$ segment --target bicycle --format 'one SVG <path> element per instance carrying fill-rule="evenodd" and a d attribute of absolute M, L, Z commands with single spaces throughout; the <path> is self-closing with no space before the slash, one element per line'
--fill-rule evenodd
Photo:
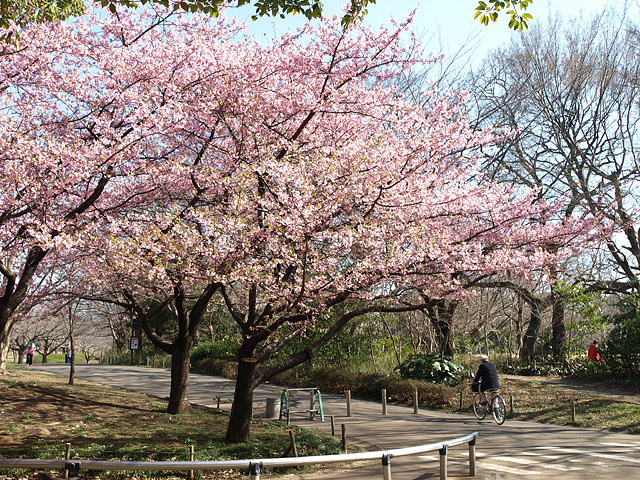
<path fill-rule="evenodd" d="M 481 405 L 481 397 L 480 393 L 475 393 L 473 400 L 473 410 L 475 415 L 479 420 L 483 420 L 489 412 L 491 413 L 495 421 L 498 425 L 502 425 L 505 422 L 507 413 L 505 401 L 499 393 L 499 389 L 492 389 L 485 392 L 485 394 L 490 394 L 491 398 L 486 405 Z"/>

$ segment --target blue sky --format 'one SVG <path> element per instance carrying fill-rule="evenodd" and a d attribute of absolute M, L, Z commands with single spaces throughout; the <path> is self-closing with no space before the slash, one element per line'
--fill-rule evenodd
<path fill-rule="evenodd" d="M 371 5 L 365 22 L 373 27 L 386 22 L 392 17 L 403 21 L 412 9 L 418 8 L 417 15 L 413 25 L 414 32 L 423 35 L 425 46 L 436 53 L 452 54 L 462 47 L 472 39 L 472 43 L 478 46 L 477 57 L 482 57 L 487 52 L 519 34 L 508 30 L 506 16 L 502 15 L 498 22 L 487 27 L 482 26 L 473 18 L 477 1 L 469 0 L 444 2 L 435 0 L 377 0 L 377 4 Z M 556 11 L 565 16 L 576 16 L 580 14 L 589 15 L 602 11 L 611 0 L 535 0 L 527 11 L 535 17 L 532 23 L 544 21 L 549 15 L 554 15 Z M 305 18 L 301 16 L 289 16 L 285 19 L 266 17 L 261 18 L 256 22 L 251 22 L 250 17 L 255 10 L 249 7 L 228 11 L 227 15 L 231 16 L 235 13 L 238 18 L 251 24 L 249 32 L 254 35 L 260 35 L 264 32 L 271 33 L 281 33 L 288 28 L 294 30 L 304 23 Z M 326 13 L 330 15 L 342 13 L 342 7 L 348 0 L 324 0 L 323 4 Z M 623 2 L 617 1 L 618 6 Z"/>

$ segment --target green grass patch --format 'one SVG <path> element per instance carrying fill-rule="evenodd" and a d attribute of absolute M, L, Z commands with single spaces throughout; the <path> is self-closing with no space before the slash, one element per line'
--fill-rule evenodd
<path fill-rule="evenodd" d="M 165 412 L 167 402 L 141 394 L 80 381 L 70 387 L 64 377 L 20 369 L 11 369 L 9 376 L 0 381 L 0 408 L 3 420 L 0 430 L 0 450 L 5 458 L 63 458 L 66 443 L 71 443 L 71 458 L 90 460 L 168 461 L 189 461 L 190 447 L 194 446 L 195 460 L 217 460 L 280 457 L 290 445 L 289 430 L 294 430 L 299 455 L 321 455 L 342 453 L 339 439 L 300 428 L 259 420 L 252 421 L 250 441 L 242 444 L 228 445 L 224 442 L 228 420 L 227 414 L 204 407 L 192 407 L 190 413 L 171 415 Z M 155 478 L 184 478 L 185 472 L 100 472 L 99 478 L 109 480 L 124 478 L 150 479 Z M 196 477 L 203 479 L 232 479 L 246 477 L 247 472 L 230 471 L 196 472 Z M 36 478 L 37 473 L 26 471 L 19 476 L 24 479 Z M 15 478 L 1 476 L 7 471 L 0 471 L 0 478 Z"/>

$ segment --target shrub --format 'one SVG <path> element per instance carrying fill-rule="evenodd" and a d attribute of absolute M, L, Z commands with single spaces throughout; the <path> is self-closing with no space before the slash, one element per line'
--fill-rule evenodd
<path fill-rule="evenodd" d="M 234 344 L 219 342 L 214 343 L 210 342 L 206 342 L 193 347 L 191 354 L 191 362 L 193 366 L 201 360 L 206 359 L 220 360 L 233 361 L 237 359 L 237 353 L 238 347 Z"/>
<path fill-rule="evenodd" d="M 226 378 L 236 378 L 237 374 L 237 362 L 232 362 L 225 360 L 207 358 L 203 358 L 191 364 L 192 368 L 196 371 L 213 375 L 222 376 Z"/>
<path fill-rule="evenodd" d="M 465 367 L 453 361 L 451 357 L 443 356 L 435 352 L 427 354 L 412 355 L 394 369 L 394 371 L 398 371 L 403 378 L 410 379 L 423 380 L 432 383 L 454 386 L 458 384 L 465 370 Z"/>
<path fill-rule="evenodd" d="M 319 388 L 321 392 L 326 392 L 343 395 L 346 390 L 350 390 L 353 397 L 377 401 L 381 400 L 381 392 L 384 388 L 387 393 L 387 399 L 391 402 L 410 404 L 413 400 L 413 394 L 417 389 L 420 407 L 443 409 L 453 411 L 459 409 L 459 393 L 454 387 L 442 384 L 435 384 L 421 380 L 405 379 L 393 374 L 368 372 L 354 372 L 335 367 L 331 368 L 299 368 L 285 372 L 272 379 L 273 383 L 291 388 L 297 387 L 301 388 L 312 387 Z"/>

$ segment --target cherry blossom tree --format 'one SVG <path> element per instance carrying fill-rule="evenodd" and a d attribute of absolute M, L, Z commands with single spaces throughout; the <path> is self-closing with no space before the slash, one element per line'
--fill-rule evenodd
<path fill-rule="evenodd" d="M 254 388 L 274 375 L 306 361 L 352 320 L 372 312 L 396 312 L 426 308 L 422 305 L 404 305 L 392 294 L 401 284 L 415 286 L 431 298 L 463 298 L 470 294 L 457 279 L 459 272 L 482 276 L 505 272 L 525 276 L 568 255 L 592 232 L 594 222 L 572 217 L 556 223 L 557 206 L 536 201 L 536 191 L 517 195 L 509 187 L 488 182 L 476 168 L 483 151 L 509 132 L 472 131 L 462 113 L 464 96 L 431 91 L 428 109 L 403 100 L 388 80 L 423 60 L 416 45 L 402 48 L 399 38 L 406 26 L 374 32 L 360 26 L 344 31 L 337 19 L 285 35 L 266 46 L 240 36 L 234 23 L 165 11 L 146 10 L 99 17 L 86 16 L 74 23 L 40 26 L 27 31 L 19 49 L 6 54 L 2 100 L 3 181 L 13 186 L 0 205 L 13 205 L 1 219 L 3 246 L 22 254 L 24 265 L 32 248 L 42 257 L 52 250 L 73 255 L 94 282 L 119 291 L 154 345 L 173 355 L 169 411 L 176 414 L 188 408 L 188 358 L 196 331 L 214 297 L 221 297 L 242 332 L 236 391 L 226 440 L 233 443 L 248 438 Z M 283 347 L 321 323 L 325 329 L 314 344 L 284 358 L 277 355 Z M 171 341 L 155 333 L 149 320 L 167 309 L 175 318 L 178 332 Z"/>

